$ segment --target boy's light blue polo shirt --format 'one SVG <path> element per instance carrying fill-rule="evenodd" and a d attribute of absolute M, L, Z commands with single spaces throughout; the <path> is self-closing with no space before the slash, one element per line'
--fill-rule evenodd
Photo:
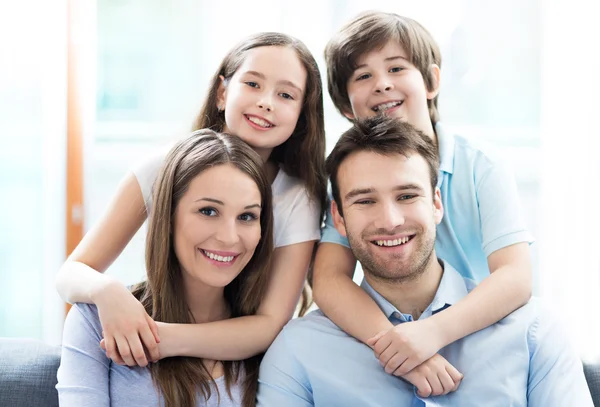
<path fill-rule="evenodd" d="M 257 399 L 257 407 L 363 406 L 380 407 L 398 406 L 423 407 L 563 407 L 568 406 L 593 407 L 592 401 L 579 356 L 572 346 L 560 321 L 542 307 L 538 299 L 532 298 L 528 303 L 497 323 L 459 340 L 441 349 L 439 353 L 465 376 L 457 391 L 443 396 L 424 398 L 417 396 L 414 386 L 384 371 L 371 348 L 345 333 L 320 311 L 315 311 L 302 318 L 294 319 L 287 324 L 270 347 L 261 363 Z M 444 272 L 434 299 L 419 319 L 427 318 L 464 298 L 476 286 L 473 281 L 465 278 L 448 263 L 444 263 Z M 392 324 L 410 323 L 412 316 L 402 313 L 363 280 L 362 289 L 373 298 Z"/>
<path fill-rule="evenodd" d="M 488 156 L 464 137 L 445 132 L 439 122 L 436 126 L 440 156 L 440 165 L 438 183 L 441 192 L 444 214 L 442 221 L 438 228 L 435 248 L 437 255 L 456 267 L 466 277 L 479 282 L 489 275 L 487 257 L 496 250 L 518 243 L 524 242 L 533 243 L 532 237 L 526 228 L 516 184 L 514 177 L 507 165 Z M 347 239 L 339 234 L 333 225 L 329 206 L 320 242 L 336 243 L 349 247 Z"/>

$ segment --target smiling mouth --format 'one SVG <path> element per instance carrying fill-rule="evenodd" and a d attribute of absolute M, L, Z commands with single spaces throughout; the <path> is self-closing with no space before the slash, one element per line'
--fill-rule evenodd
<path fill-rule="evenodd" d="M 275 126 L 274 124 L 264 119 L 255 116 L 245 115 L 244 115 L 248 121 L 249 121 L 259 127 L 266 129 L 271 128 Z"/>
<path fill-rule="evenodd" d="M 204 256 L 212 260 L 223 263 L 230 263 L 234 261 L 239 255 L 223 256 L 207 251 L 203 249 L 200 249 L 200 250 Z"/>
<path fill-rule="evenodd" d="M 403 245 L 407 243 L 413 239 L 415 235 L 409 235 L 411 236 L 406 236 L 401 238 L 390 240 L 380 240 L 372 241 L 371 243 L 379 247 L 395 247 Z"/>
<path fill-rule="evenodd" d="M 403 103 L 403 101 L 394 101 L 392 102 L 388 102 L 377 105 L 373 107 L 372 108 L 373 111 L 379 113 L 383 113 L 386 111 L 395 107 L 401 106 Z"/>

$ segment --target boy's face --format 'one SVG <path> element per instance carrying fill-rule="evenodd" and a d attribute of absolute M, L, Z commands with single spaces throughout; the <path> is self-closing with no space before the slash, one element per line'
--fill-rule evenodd
<path fill-rule="evenodd" d="M 352 111 L 345 114 L 349 119 L 360 118 L 384 114 L 404 120 L 430 136 L 434 134 L 428 110 L 427 100 L 433 98 L 437 95 L 439 85 L 432 92 L 428 90 L 420 71 L 408 60 L 408 54 L 396 41 L 390 41 L 383 48 L 374 50 L 365 54 L 358 59 L 357 63 L 358 67 L 348 81 L 347 89 Z M 433 64 L 431 69 L 439 84 L 439 68 Z"/>

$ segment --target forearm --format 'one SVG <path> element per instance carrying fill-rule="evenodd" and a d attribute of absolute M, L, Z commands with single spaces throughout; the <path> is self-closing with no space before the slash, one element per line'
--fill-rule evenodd
<path fill-rule="evenodd" d="M 352 281 L 352 275 L 356 262 L 350 250 L 342 246 L 335 244 L 326 243 L 320 245 L 315 258 L 313 295 L 318 306 L 333 322 L 346 332 L 364 343 L 376 334 L 393 326 L 371 297 Z"/>
<path fill-rule="evenodd" d="M 159 333 L 161 340 L 159 347 L 160 358 L 176 356 L 185 356 L 203 358 L 215 360 L 242 360 L 266 351 L 282 328 L 283 324 L 275 318 L 267 315 L 254 315 L 201 324 L 159 324 Z"/>
<path fill-rule="evenodd" d="M 115 284 L 119 284 L 114 278 L 99 272 L 81 262 L 73 261 L 67 261 L 61 268 L 56 279 L 56 287 L 58 292 L 62 299 L 70 303 L 80 302 L 85 303 L 96 303 L 96 297 L 109 286 Z"/>
<path fill-rule="evenodd" d="M 440 331 L 442 343 L 441 348 L 455 341 L 489 326 L 497 322 L 525 304 L 531 298 L 531 276 L 529 272 L 515 265 L 507 264 L 500 267 L 485 279 L 464 298 L 449 308 L 431 317 Z"/>

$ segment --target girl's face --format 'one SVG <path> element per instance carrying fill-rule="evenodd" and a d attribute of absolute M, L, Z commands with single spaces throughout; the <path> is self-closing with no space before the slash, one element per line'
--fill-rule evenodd
<path fill-rule="evenodd" d="M 221 289 L 237 277 L 252 257 L 261 237 L 260 215 L 261 211 L 261 195 L 258 187 L 253 179 L 232 165 L 219 165 L 203 171 L 191 181 L 187 190 L 180 200 L 175 211 L 173 231 L 175 253 L 181 266 L 184 281 L 187 289 L 196 292 L 201 289 Z"/>
<path fill-rule="evenodd" d="M 244 62 L 226 84 L 222 76 L 217 99 L 217 107 L 224 111 L 226 125 L 223 131 L 238 136 L 256 150 L 265 162 L 274 148 L 284 143 L 293 133 L 302 109 L 306 87 L 307 73 L 296 53 L 292 48 L 279 46 L 263 46 L 246 51 Z"/>

